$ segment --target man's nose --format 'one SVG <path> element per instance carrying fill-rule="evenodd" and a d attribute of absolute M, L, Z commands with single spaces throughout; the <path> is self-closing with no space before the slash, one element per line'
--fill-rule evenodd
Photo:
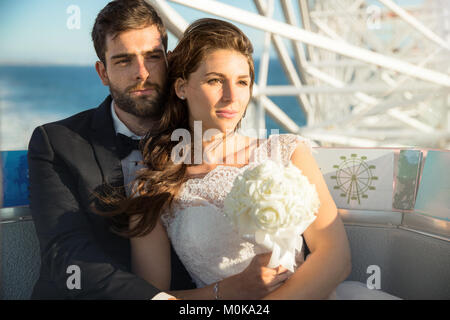
<path fill-rule="evenodd" d="M 145 63 L 145 59 L 142 57 L 138 57 L 137 61 L 136 80 L 146 80 L 149 76 L 150 75 L 148 67 Z"/>

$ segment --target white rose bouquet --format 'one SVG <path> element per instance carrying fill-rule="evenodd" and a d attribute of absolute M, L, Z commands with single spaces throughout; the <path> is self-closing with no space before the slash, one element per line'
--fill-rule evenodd
<path fill-rule="evenodd" d="M 231 190 L 224 201 L 224 212 L 232 221 L 241 236 L 254 239 L 256 243 L 264 246 L 273 252 L 268 267 L 274 268 L 281 265 L 294 273 L 296 251 L 301 251 L 303 239 L 301 235 L 315 219 L 320 205 L 318 194 L 314 185 L 310 183 L 298 168 L 291 163 L 286 167 L 271 160 L 267 160 L 256 166 L 247 168 L 242 174 L 236 177 Z"/>

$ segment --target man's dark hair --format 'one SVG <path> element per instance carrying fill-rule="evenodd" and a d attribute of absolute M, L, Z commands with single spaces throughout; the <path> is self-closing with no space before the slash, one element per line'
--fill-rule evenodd
<path fill-rule="evenodd" d="M 134 29 L 140 29 L 154 25 L 156 26 L 161 35 L 161 38 L 164 46 L 164 50 L 167 50 L 167 43 L 168 39 L 166 30 L 160 17 L 154 8 L 144 0 L 114 0 L 107 4 L 100 12 L 97 16 L 92 32 L 92 38 L 98 58 L 106 65 L 105 50 L 106 52 L 106 38 L 109 34 L 114 36 L 122 32 Z"/>

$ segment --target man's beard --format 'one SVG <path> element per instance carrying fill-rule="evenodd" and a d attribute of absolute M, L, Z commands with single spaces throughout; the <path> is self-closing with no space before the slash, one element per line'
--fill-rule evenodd
<path fill-rule="evenodd" d="M 146 83 L 143 85 L 135 85 L 125 89 L 124 91 L 121 91 L 111 84 L 109 86 L 111 95 L 117 107 L 126 112 L 140 118 L 149 118 L 154 119 L 161 113 L 162 93 L 161 87 L 157 84 L 151 83 Z M 151 96 L 140 96 L 132 97 L 130 93 L 131 91 L 148 89 L 150 88 L 156 92 Z"/>

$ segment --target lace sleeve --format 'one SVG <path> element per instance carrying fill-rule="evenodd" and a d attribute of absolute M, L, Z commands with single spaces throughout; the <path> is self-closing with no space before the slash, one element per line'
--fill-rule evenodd
<path fill-rule="evenodd" d="M 172 217 L 169 211 L 168 210 L 164 210 L 161 215 L 160 218 L 160 222 L 161 220 L 162 224 L 166 230 L 167 230 L 171 222 L 172 218 Z"/>
<path fill-rule="evenodd" d="M 181 208 L 180 204 L 175 200 L 174 201 L 170 207 L 167 207 L 163 208 L 160 216 L 160 220 L 163 226 L 167 231 L 175 218 L 175 212 Z"/>
<path fill-rule="evenodd" d="M 289 163 L 293 153 L 297 147 L 299 143 L 304 143 L 310 149 L 311 153 L 318 152 L 313 149 L 314 143 L 310 140 L 299 135 L 293 134 L 281 134 L 279 135 L 275 135 L 270 137 L 268 141 L 269 157 L 273 159 L 282 163 L 286 166 Z"/>

